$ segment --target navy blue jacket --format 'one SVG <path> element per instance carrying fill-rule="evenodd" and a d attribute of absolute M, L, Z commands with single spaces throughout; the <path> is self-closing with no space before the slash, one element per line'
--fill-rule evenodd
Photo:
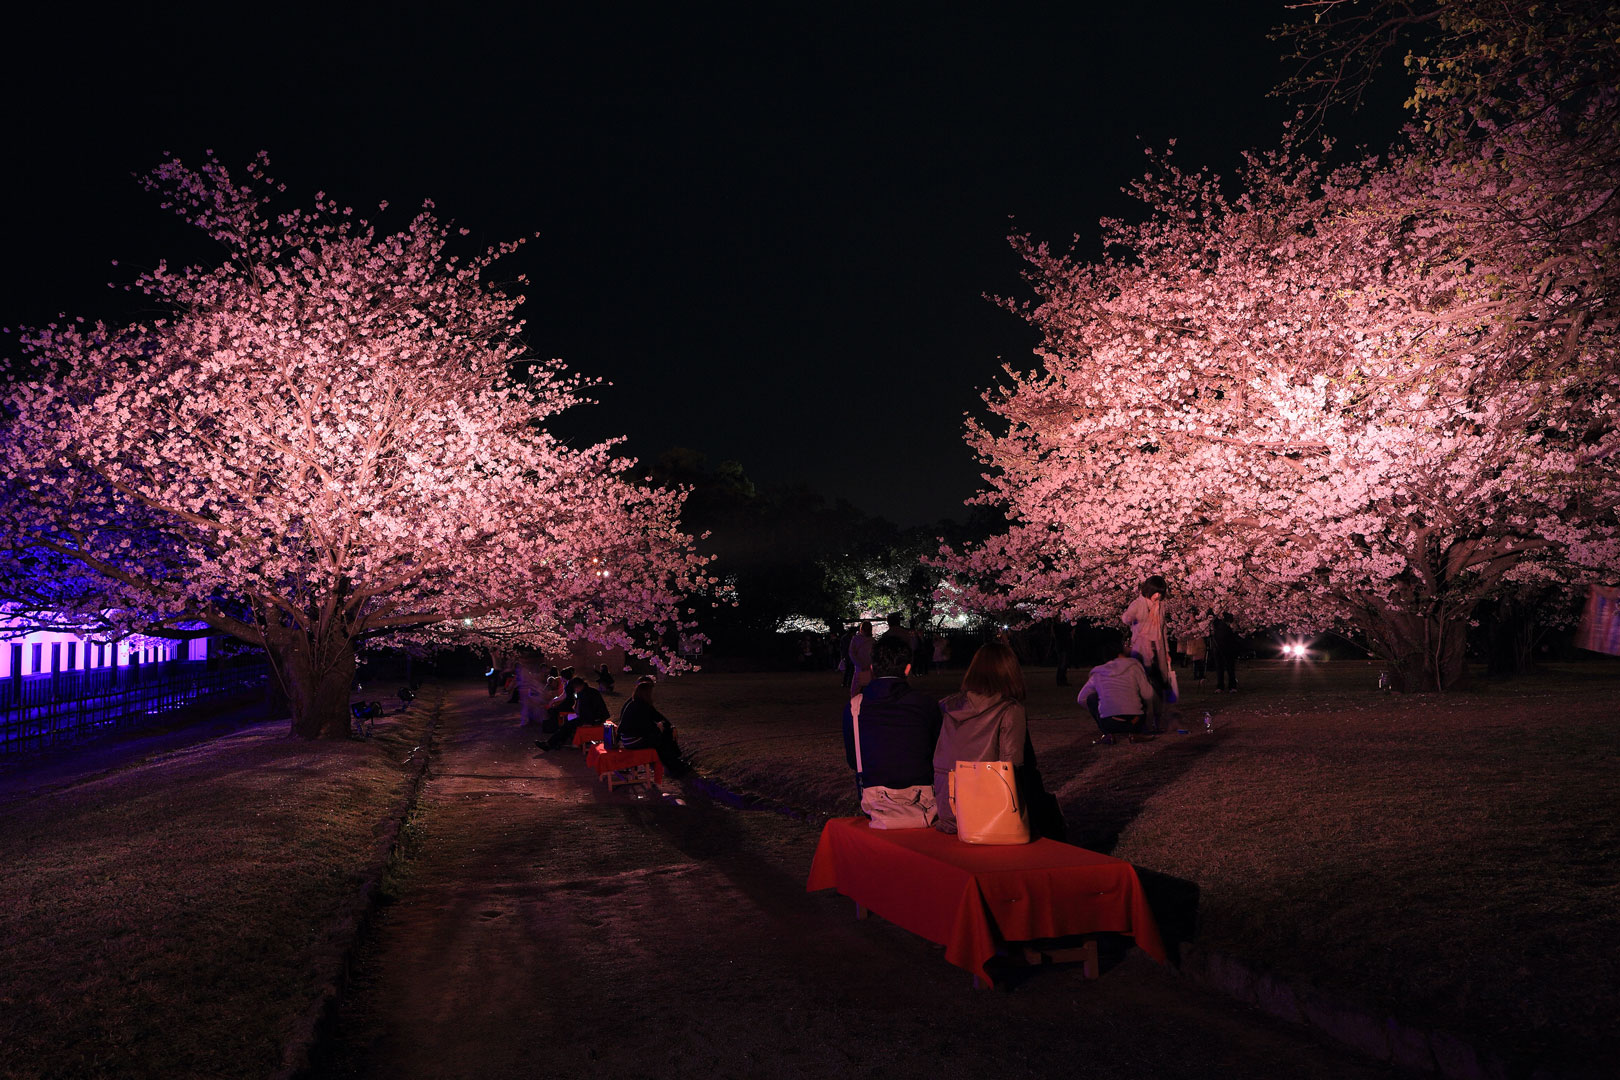
<path fill-rule="evenodd" d="M 602 724 L 611 715 L 601 694 L 594 687 L 584 686 L 577 692 L 573 705 L 573 710 L 577 715 L 581 724 L 590 725 Z"/>
<path fill-rule="evenodd" d="M 877 678 L 865 688 L 860 717 L 862 771 L 858 778 L 862 787 L 881 786 L 896 788 L 933 784 L 933 754 L 942 723 L 942 714 L 937 700 L 929 694 L 912 690 L 903 678 Z M 855 752 L 851 709 L 846 705 L 842 722 L 847 762 L 855 769 Z"/>

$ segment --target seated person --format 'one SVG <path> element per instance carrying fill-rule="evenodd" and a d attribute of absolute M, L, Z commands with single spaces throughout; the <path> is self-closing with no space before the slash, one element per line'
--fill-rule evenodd
<path fill-rule="evenodd" d="M 614 678 L 605 663 L 600 665 L 595 674 L 596 678 L 597 689 L 604 694 L 612 693 L 614 689 Z"/>
<path fill-rule="evenodd" d="M 992 642 L 979 647 L 962 680 L 961 691 L 940 701 L 943 723 L 933 757 L 935 796 L 939 831 L 955 834 L 958 830 L 948 796 L 950 775 L 958 762 L 1007 761 L 1020 771 L 1024 763 L 1025 745 L 1028 741 L 1025 705 L 1026 689 L 1021 669 L 1013 650 L 1000 642 Z"/>
<path fill-rule="evenodd" d="M 571 695 L 572 711 L 568 713 L 556 732 L 546 740 L 536 740 L 535 745 L 546 751 L 553 750 L 570 743 L 577 728 L 583 725 L 601 725 L 611 716 L 601 694 L 587 684 L 584 678 L 577 676 L 571 679 L 568 688 Z"/>
<path fill-rule="evenodd" d="M 655 749 L 667 775 L 673 779 L 679 779 L 691 771 L 691 765 L 683 757 L 676 741 L 673 726 L 652 704 L 655 681 L 649 677 L 642 677 L 622 708 L 618 723 L 620 743 L 626 749 Z"/>
<path fill-rule="evenodd" d="M 543 725 L 543 733 L 554 733 L 566 715 L 573 711 L 572 694 L 570 687 L 573 676 L 573 668 L 564 668 L 560 675 L 555 667 L 550 669 L 554 677 L 547 680 L 548 691 L 555 685 L 555 693 L 550 695 L 546 704 L 546 715 Z"/>
<path fill-rule="evenodd" d="M 1142 664 L 1132 653 L 1129 639 L 1122 637 L 1118 644 L 1118 654 L 1114 659 L 1094 668 L 1077 696 L 1077 702 L 1088 709 L 1103 734 L 1098 742 L 1113 743 L 1115 734 L 1128 734 L 1132 742 L 1148 741 L 1153 737 L 1140 734 L 1144 717 L 1152 708 L 1156 692 Z"/>
<path fill-rule="evenodd" d="M 859 693 L 860 767 L 855 778 L 861 791 L 873 786 L 900 789 L 922 786 L 928 788 L 930 805 L 934 778 L 933 758 L 942 723 L 940 705 L 932 695 L 911 689 L 906 679 L 911 667 L 911 640 L 902 634 L 885 634 L 872 648 L 872 679 Z M 852 700 L 845 708 L 842 722 L 847 762 L 855 770 L 857 761 Z"/>

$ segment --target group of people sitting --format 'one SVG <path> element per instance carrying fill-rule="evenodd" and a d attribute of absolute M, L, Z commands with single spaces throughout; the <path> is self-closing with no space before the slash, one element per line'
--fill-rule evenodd
<path fill-rule="evenodd" d="M 546 753 L 571 744 L 578 727 L 604 725 L 612 715 L 603 694 L 612 692 L 613 681 L 604 664 L 597 674 L 597 685 L 593 686 L 570 668 L 549 668 L 542 693 L 544 717 L 541 721 L 543 737 L 534 744 Z M 617 722 L 619 745 L 626 749 L 654 749 L 669 777 L 678 779 L 690 772 L 691 766 L 679 748 L 673 726 L 653 705 L 655 679 L 643 675 L 621 708 Z"/>
<path fill-rule="evenodd" d="M 949 775 L 959 762 L 1002 761 L 1011 762 L 1021 802 L 1029 808 L 1031 836 L 1064 839 L 1065 827 L 1055 800 L 1045 793 L 1027 727 L 1025 682 L 1015 652 L 1002 642 L 983 645 L 971 660 L 958 693 L 939 700 L 908 685 L 913 650 L 910 642 L 900 635 L 886 634 L 872 645 L 870 681 L 850 701 L 843 714 L 843 730 L 847 759 L 865 799 L 867 788 L 932 788 L 937 830 L 955 834 L 956 823 L 948 795 Z"/>

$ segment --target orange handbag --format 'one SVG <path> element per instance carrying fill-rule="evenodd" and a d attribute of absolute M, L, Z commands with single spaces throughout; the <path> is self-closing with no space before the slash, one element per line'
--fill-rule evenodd
<path fill-rule="evenodd" d="M 995 845 L 1025 844 L 1031 841 L 1027 807 L 1020 800 L 1015 782 L 1013 765 L 1007 761 L 984 762 L 958 761 L 949 778 L 949 795 L 956 820 L 958 839 L 968 843 Z"/>

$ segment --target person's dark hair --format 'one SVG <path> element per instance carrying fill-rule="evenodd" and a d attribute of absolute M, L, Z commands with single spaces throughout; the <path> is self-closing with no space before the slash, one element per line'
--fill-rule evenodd
<path fill-rule="evenodd" d="M 572 666 L 563 668 L 561 674 L 566 679 L 573 679 L 575 670 Z"/>
<path fill-rule="evenodd" d="M 1139 588 L 1140 595 L 1145 598 L 1157 593 L 1168 596 L 1168 587 L 1164 578 L 1159 575 L 1153 575 L 1144 580 Z"/>
<path fill-rule="evenodd" d="M 653 680 L 644 677 L 639 680 L 632 693 L 632 697 L 636 700 L 647 704 L 651 704 L 655 684 Z"/>
<path fill-rule="evenodd" d="M 559 669 L 555 666 L 550 666 L 548 669 L 548 677 L 554 677 L 559 676 Z"/>
<path fill-rule="evenodd" d="M 1111 631 L 1108 636 L 1109 649 L 1107 658 L 1111 659 L 1121 656 L 1131 655 L 1131 637 L 1129 633 L 1124 631 Z"/>
<path fill-rule="evenodd" d="M 1020 665 L 1013 650 L 1001 642 L 990 642 L 980 647 L 972 658 L 961 684 L 962 691 L 1022 701 L 1026 699 L 1026 689 Z"/>
<path fill-rule="evenodd" d="M 873 648 L 873 673 L 875 677 L 903 677 L 912 659 L 912 652 L 909 640 L 901 634 L 890 632 L 878 639 Z"/>
<path fill-rule="evenodd" d="M 587 684 L 587 680 L 581 677 L 576 676 L 569 680 L 568 685 L 570 689 L 576 690 L 584 688 Z"/>

